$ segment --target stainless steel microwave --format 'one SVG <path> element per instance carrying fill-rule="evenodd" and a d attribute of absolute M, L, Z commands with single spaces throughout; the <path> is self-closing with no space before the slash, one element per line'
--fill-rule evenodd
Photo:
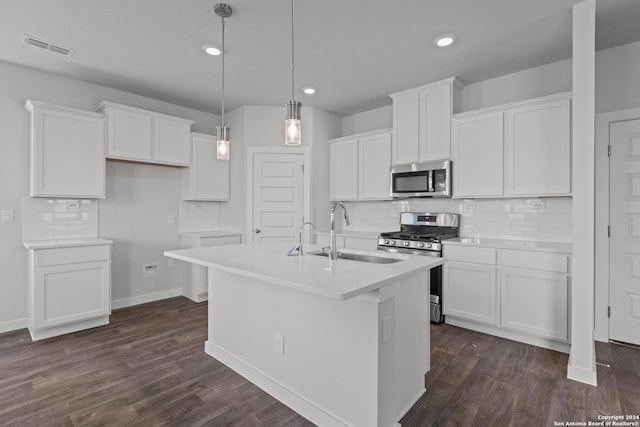
<path fill-rule="evenodd" d="M 390 167 L 390 187 L 391 197 L 398 198 L 427 197 L 451 197 L 451 160 L 435 161 L 397 165 Z"/>

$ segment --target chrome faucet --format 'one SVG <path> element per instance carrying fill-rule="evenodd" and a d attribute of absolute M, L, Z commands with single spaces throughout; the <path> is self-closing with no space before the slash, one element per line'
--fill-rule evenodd
<path fill-rule="evenodd" d="M 334 225 L 335 219 L 335 210 L 338 205 L 342 207 L 344 217 L 346 225 L 350 225 L 350 221 L 347 212 L 346 208 L 342 202 L 335 202 L 331 208 L 330 213 L 330 242 L 329 255 L 330 259 L 335 260 L 338 258 L 338 253 L 336 247 L 336 242 Z"/>
<path fill-rule="evenodd" d="M 315 232 L 316 228 L 314 224 L 308 221 L 302 224 L 299 229 L 299 235 L 298 252 L 298 256 L 300 256 L 304 255 L 303 250 L 303 245 L 302 232 L 305 225 L 310 225 Z"/>

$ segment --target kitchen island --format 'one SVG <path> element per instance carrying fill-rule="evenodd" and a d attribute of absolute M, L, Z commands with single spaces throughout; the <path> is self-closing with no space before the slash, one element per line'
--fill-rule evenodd
<path fill-rule="evenodd" d="M 437 258 L 384 253 L 368 253 L 383 258 L 393 258 L 399 262 L 387 263 L 362 262 L 343 259 L 331 260 L 327 257 L 307 253 L 303 256 L 286 256 L 288 247 L 281 243 L 259 242 L 219 247 L 185 249 L 165 252 L 165 256 L 208 267 L 209 274 L 208 339 L 205 344 L 205 352 L 231 368 L 314 423 L 324 426 L 394 426 L 424 392 L 424 375 L 429 369 L 429 330 L 428 307 L 429 269 L 443 263 L 443 258 Z M 356 255 L 367 253 L 356 251 L 343 251 Z M 307 251 L 321 248 L 309 246 Z"/>

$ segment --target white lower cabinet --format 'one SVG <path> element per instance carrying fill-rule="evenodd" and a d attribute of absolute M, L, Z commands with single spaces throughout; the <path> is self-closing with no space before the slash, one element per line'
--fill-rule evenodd
<path fill-rule="evenodd" d="M 183 264 L 183 295 L 196 302 L 208 301 L 208 268 L 189 263 Z M 232 233 L 220 232 L 192 232 L 190 233 L 182 233 L 180 237 L 181 243 L 181 248 L 198 248 L 218 246 L 241 243 L 241 235 Z"/>
<path fill-rule="evenodd" d="M 110 249 L 111 243 L 103 243 L 94 245 L 73 247 L 55 247 L 35 248 L 25 244 L 29 248 L 28 291 L 28 327 L 33 341 L 48 338 L 97 326 L 108 324 L 110 311 L 110 266 L 111 262 Z"/>
<path fill-rule="evenodd" d="M 568 349 L 569 327 L 570 263 L 568 254 L 521 250 L 513 250 L 468 246 L 448 245 L 444 244 L 443 254 L 445 258 L 443 285 L 443 308 L 447 323 L 507 338 L 562 351 Z"/>
<path fill-rule="evenodd" d="M 444 276 L 443 302 L 445 315 L 451 315 L 483 323 L 496 324 L 496 267 L 492 266 L 458 262 L 453 261 L 445 263 Z"/>

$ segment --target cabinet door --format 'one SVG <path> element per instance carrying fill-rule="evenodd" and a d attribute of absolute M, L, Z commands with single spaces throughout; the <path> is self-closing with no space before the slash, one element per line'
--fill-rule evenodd
<path fill-rule="evenodd" d="M 515 109 L 506 112 L 506 184 L 507 194 L 516 196 L 527 195 L 570 195 L 571 163 L 570 111 L 570 100 L 562 100 Z"/>
<path fill-rule="evenodd" d="M 179 165 L 189 165 L 191 160 L 190 124 L 184 122 L 161 117 L 153 117 L 154 131 L 153 137 L 154 145 L 153 161 Z"/>
<path fill-rule="evenodd" d="M 331 143 L 330 148 L 330 200 L 356 200 L 358 195 L 358 138 L 353 138 Z"/>
<path fill-rule="evenodd" d="M 393 100 L 393 120 L 394 132 L 392 156 L 392 160 L 393 164 L 413 163 L 419 161 L 420 123 L 420 96 L 418 91 L 396 96 Z"/>
<path fill-rule="evenodd" d="M 420 93 L 420 117 L 421 121 L 420 132 L 420 161 L 426 161 L 450 159 L 451 153 L 451 115 L 452 111 L 451 98 L 451 84 L 447 84 L 426 89 Z"/>
<path fill-rule="evenodd" d="M 43 107 L 37 107 L 32 110 L 32 144 L 31 187 L 30 196 L 35 197 L 71 197 L 104 198 L 105 192 L 104 119 L 95 113 L 61 109 L 50 109 Z"/>
<path fill-rule="evenodd" d="M 459 119 L 454 119 L 453 152 L 453 173 L 454 197 L 499 196 L 503 195 L 503 112 L 470 116 Z"/>
<path fill-rule="evenodd" d="M 182 170 L 182 200 L 224 201 L 229 200 L 230 189 L 230 172 L 228 160 L 218 160 L 216 157 L 216 139 L 208 135 L 192 134 L 192 157 L 191 166 Z"/>
<path fill-rule="evenodd" d="M 384 134 L 359 138 L 358 181 L 358 199 L 381 200 L 390 199 L 390 178 L 391 154 L 391 133 L 384 133 Z"/>
<path fill-rule="evenodd" d="M 444 314 L 488 324 L 496 324 L 496 268 L 492 266 L 447 261 L 444 266 L 443 293 L 443 304 Z"/>
<path fill-rule="evenodd" d="M 136 160 L 152 160 L 151 117 L 147 114 L 131 110 L 108 107 L 107 112 L 107 157 Z"/>
<path fill-rule="evenodd" d="M 110 304 L 110 261 L 105 261 L 48 266 L 35 268 L 35 328 L 45 328 L 80 321 L 109 314 Z"/>
<path fill-rule="evenodd" d="M 520 269 L 502 268 L 501 279 L 501 326 L 512 329 L 537 335 L 543 337 L 564 340 L 568 340 L 568 310 L 567 306 L 568 292 L 568 277 L 563 274 Z"/>

